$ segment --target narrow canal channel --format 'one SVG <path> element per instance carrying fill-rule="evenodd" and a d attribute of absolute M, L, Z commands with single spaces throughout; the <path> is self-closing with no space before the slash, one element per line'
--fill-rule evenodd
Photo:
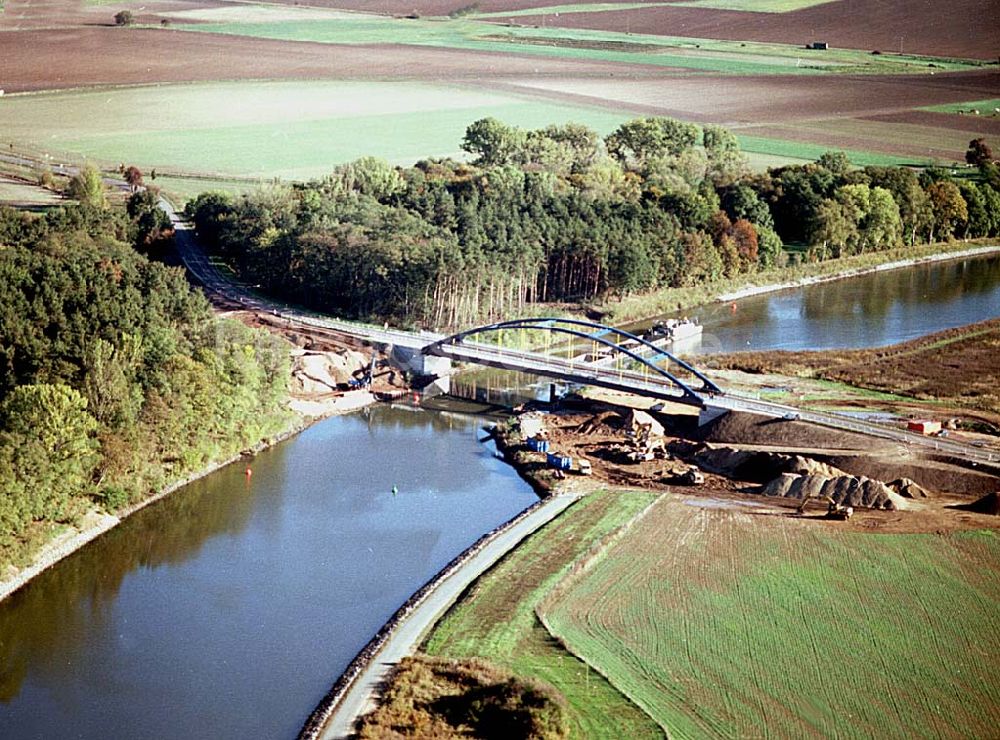
<path fill-rule="evenodd" d="M 0 608 L 0 738 L 292 738 L 338 674 L 399 605 L 465 547 L 536 500 L 528 486 L 477 439 L 484 418 L 383 407 L 326 421 L 255 458 L 249 482 L 242 466 L 230 466 L 151 506 L 36 579 Z"/>

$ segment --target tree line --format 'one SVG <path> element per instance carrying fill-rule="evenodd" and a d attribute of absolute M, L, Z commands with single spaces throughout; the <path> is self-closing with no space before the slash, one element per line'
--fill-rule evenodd
<path fill-rule="evenodd" d="M 206 192 L 187 205 L 199 234 L 247 280 L 293 302 L 355 318 L 385 318 L 444 329 L 511 316 L 538 302 L 586 302 L 740 275 L 786 262 L 785 243 L 806 244 L 805 259 L 819 260 L 941 239 L 995 235 L 1000 229 L 1000 179 L 991 153 L 979 153 L 979 181 L 953 178 L 949 170 L 884 167 L 852 168 L 843 153 L 828 153 L 814 163 L 786 166 L 753 175 L 733 133 L 719 126 L 700 127 L 664 117 L 628 121 L 605 138 L 577 123 L 526 131 L 487 117 L 468 126 L 462 144 L 472 162 L 427 159 L 402 169 L 370 156 L 336 168 L 328 177 L 302 184 L 278 185 L 239 197 Z"/>
<path fill-rule="evenodd" d="M 148 245 L 152 232 L 162 235 L 163 215 L 154 215 L 155 197 L 137 190 L 126 209 L 109 207 L 91 172 L 85 171 L 70 184 L 81 196 L 81 203 L 38 215 L 0 206 L 0 556 L 8 560 L 24 543 L 41 538 L 52 523 L 71 520 L 95 503 L 110 511 L 137 500 L 214 459 L 234 453 L 278 429 L 283 422 L 288 370 L 287 353 L 279 340 L 235 322 L 214 318 L 204 297 L 188 285 L 181 270 L 148 260 L 131 245 Z"/>

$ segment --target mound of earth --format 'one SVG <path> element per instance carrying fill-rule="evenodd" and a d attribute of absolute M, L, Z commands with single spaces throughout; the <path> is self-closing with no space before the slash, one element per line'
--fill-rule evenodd
<path fill-rule="evenodd" d="M 763 493 L 768 496 L 800 499 L 811 498 L 823 499 L 828 497 L 838 504 L 846 506 L 891 510 L 902 508 L 901 504 L 905 503 L 899 495 L 887 487 L 884 483 L 864 477 L 859 478 L 847 475 L 828 477 L 824 475 L 783 473 L 765 487 Z"/>
<path fill-rule="evenodd" d="M 906 477 L 902 477 L 892 481 L 886 485 L 897 493 L 906 498 L 914 499 L 919 498 L 927 498 L 929 495 L 928 491 L 914 481 Z"/>
<path fill-rule="evenodd" d="M 339 385 L 347 384 L 356 374 L 364 371 L 369 361 L 362 353 L 347 350 L 342 352 L 315 352 L 301 351 L 293 353 L 292 364 L 292 382 L 291 393 L 299 395 L 307 395 L 327 393 L 336 391 Z"/>
<path fill-rule="evenodd" d="M 765 483 L 784 473 L 821 475 L 831 478 L 846 475 L 843 471 L 825 463 L 799 455 L 760 451 L 740 450 L 728 447 L 709 447 L 694 455 L 693 460 L 700 468 L 739 480 Z"/>
<path fill-rule="evenodd" d="M 768 445 L 829 450 L 863 450 L 867 452 L 885 447 L 887 443 L 866 436 L 827 428 L 799 421 L 794 421 L 741 412 L 730 412 L 700 428 L 698 435 L 703 442 L 736 443 L 748 445 Z"/>
<path fill-rule="evenodd" d="M 986 495 L 974 502 L 955 506 L 955 508 L 978 513 L 1000 516 L 1000 493 L 993 492 Z"/>
<path fill-rule="evenodd" d="M 863 476 L 885 481 L 905 479 L 916 482 L 922 489 L 939 494 L 950 494 L 972 497 L 979 497 L 998 489 L 998 480 L 995 470 L 984 464 L 972 465 L 956 458 L 934 457 L 918 450 L 901 450 L 897 448 L 874 452 L 870 454 L 816 454 L 817 458 L 852 475 Z"/>

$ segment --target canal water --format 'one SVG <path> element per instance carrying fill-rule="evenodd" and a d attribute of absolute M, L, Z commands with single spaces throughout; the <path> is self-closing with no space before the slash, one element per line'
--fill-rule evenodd
<path fill-rule="evenodd" d="M 537 500 L 528 486 L 479 439 L 484 418 L 379 406 L 361 413 L 330 419 L 256 457 L 249 482 L 241 465 L 230 466 L 149 507 L 39 577 L 3 605 L 0 616 L 0 738 L 292 738 L 339 673 L 401 603 L 469 544 Z"/>
<path fill-rule="evenodd" d="M 776 349 L 793 350 L 876 347 L 909 340 L 934 332 L 1000 316 L 1000 260 L 1000 256 L 926 264 L 745 298 L 733 304 L 713 304 L 693 310 L 705 328 L 700 342 L 681 351 L 697 353 Z"/>

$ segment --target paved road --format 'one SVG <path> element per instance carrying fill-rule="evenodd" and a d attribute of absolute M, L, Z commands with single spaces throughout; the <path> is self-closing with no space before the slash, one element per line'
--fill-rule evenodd
<path fill-rule="evenodd" d="M 501 533 L 457 571 L 438 584 L 398 628 L 382 649 L 350 687 L 319 735 L 322 740 L 331 740 L 349 737 L 357 718 L 374 708 L 377 689 L 389 669 L 403 658 L 412 654 L 430 629 L 473 581 L 530 534 L 554 518 L 580 497 L 571 494 L 550 497 L 529 514 Z"/>

